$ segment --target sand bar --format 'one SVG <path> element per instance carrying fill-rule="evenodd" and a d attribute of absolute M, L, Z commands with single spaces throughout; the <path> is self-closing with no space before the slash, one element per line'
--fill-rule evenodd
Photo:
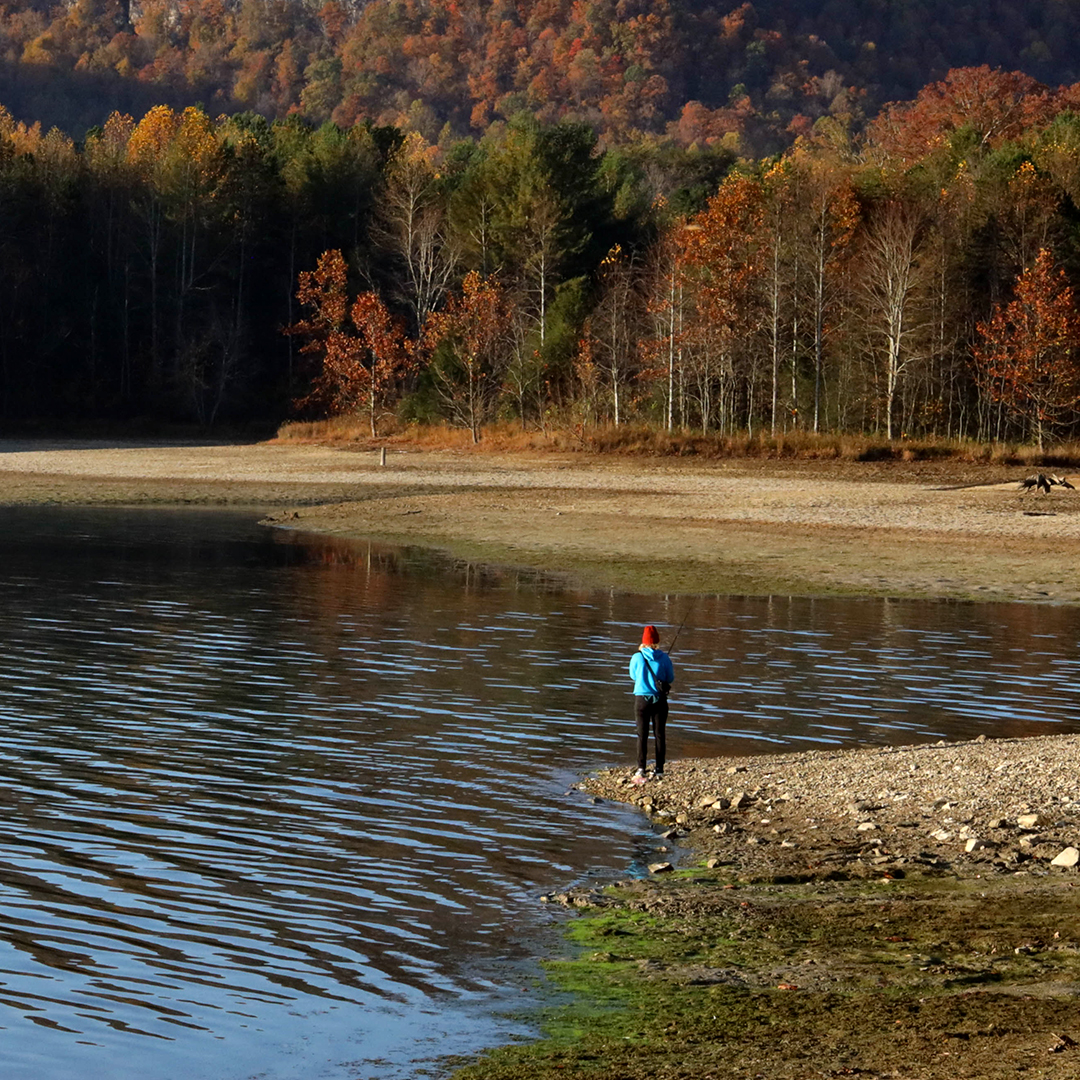
<path fill-rule="evenodd" d="M 299 444 L 130 443 L 0 440 L 0 502 L 5 504 L 246 505 L 282 527 L 446 549 L 459 557 L 561 572 L 587 584 L 644 592 L 902 596 L 1080 604 L 1080 492 L 1061 489 L 1036 496 L 1018 489 L 1025 470 L 1007 466 L 936 463 L 735 460 L 605 457 L 566 453 L 507 454 L 391 448 L 384 467 L 377 447 L 354 449 Z"/>

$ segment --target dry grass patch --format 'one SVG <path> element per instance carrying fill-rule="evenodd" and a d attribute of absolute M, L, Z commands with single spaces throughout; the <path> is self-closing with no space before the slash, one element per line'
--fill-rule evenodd
<path fill-rule="evenodd" d="M 363 418 L 340 416 L 324 420 L 290 422 L 280 427 L 275 441 L 283 443 L 312 443 L 367 448 L 383 445 L 413 447 L 417 449 L 514 453 L 533 452 L 573 453 L 698 459 L 702 460 L 751 459 L 791 461 L 904 462 L 949 461 L 1006 465 L 1027 468 L 1050 467 L 1066 469 L 1080 466 L 1080 443 L 1070 442 L 1045 450 L 1015 444 L 952 439 L 888 440 L 872 435 L 792 431 L 773 436 L 767 433 L 705 434 L 667 430 L 648 425 L 568 426 L 526 430 L 516 423 L 508 422 L 484 426 L 479 444 L 474 444 L 469 431 L 451 426 L 390 423 L 382 436 L 373 440 Z"/>

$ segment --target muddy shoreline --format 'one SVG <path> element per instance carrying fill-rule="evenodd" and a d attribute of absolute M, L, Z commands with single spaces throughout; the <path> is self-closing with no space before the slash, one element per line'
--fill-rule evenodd
<path fill-rule="evenodd" d="M 999 1080 L 1020 1075 L 1066 1080 L 1080 1071 L 1080 793 L 1075 770 L 1078 735 L 675 761 L 660 779 L 636 786 L 628 769 L 607 770 L 584 778 L 579 787 L 595 799 L 613 799 L 638 806 L 656 828 L 657 854 L 647 879 L 629 878 L 605 888 L 585 886 L 544 898 L 576 912 L 569 929 L 577 955 L 550 966 L 554 980 L 579 994 L 573 1010 L 548 1017 L 547 1039 L 530 1046 L 504 1048 L 459 1071 L 456 1080 L 516 1080 L 570 1077 L 807 1080 L 811 1077 L 860 1076 L 889 1080 Z M 667 860 L 667 847 L 678 843 L 694 854 L 677 870 Z"/>

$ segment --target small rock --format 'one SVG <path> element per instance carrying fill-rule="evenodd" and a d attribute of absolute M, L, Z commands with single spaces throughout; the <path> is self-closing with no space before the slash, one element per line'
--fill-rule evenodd
<path fill-rule="evenodd" d="M 988 828 L 993 829 L 1000 829 L 1008 827 L 1009 823 L 1005 818 L 993 818 L 988 823 Z"/>
<path fill-rule="evenodd" d="M 699 808 L 703 809 L 711 807 L 720 800 L 718 796 L 706 795 L 701 798 L 698 803 Z"/>
<path fill-rule="evenodd" d="M 932 838 L 937 840 L 940 842 L 946 842 L 952 838 L 952 833 L 951 833 L 944 829 L 940 829 L 930 834 Z"/>
<path fill-rule="evenodd" d="M 1035 829 L 1040 823 L 1041 819 L 1039 814 L 1035 813 L 1029 813 L 1017 817 L 1016 821 L 1018 826 L 1025 829 Z"/>
<path fill-rule="evenodd" d="M 727 775 L 734 775 L 738 773 L 744 772 L 748 771 L 746 766 L 732 766 L 727 769 Z"/>
<path fill-rule="evenodd" d="M 1051 862 L 1052 866 L 1071 868 L 1076 866 L 1080 861 L 1080 849 L 1070 846 L 1061 851 Z"/>
<path fill-rule="evenodd" d="M 751 802 L 750 796 L 745 792 L 739 792 L 731 798 L 730 809 L 738 810 L 747 808 Z"/>
<path fill-rule="evenodd" d="M 684 813 L 680 813 L 676 815 L 675 820 L 677 825 L 684 825 L 688 823 L 689 819 L 688 815 Z"/>
<path fill-rule="evenodd" d="M 715 869 L 723 865 L 723 863 L 721 859 L 714 857 L 706 860 L 706 867 L 709 869 Z"/>
<path fill-rule="evenodd" d="M 659 874 L 673 871 L 673 865 L 668 861 L 649 864 L 648 869 L 651 874 Z"/>
<path fill-rule="evenodd" d="M 864 832 L 876 830 L 878 827 L 875 822 L 867 821 L 863 821 L 858 824 L 857 829 L 858 832 Z"/>
<path fill-rule="evenodd" d="M 786 848 L 795 848 L 798 846 L 797 843 L 791 840 L 783 840 L 781 843 L 781 847 Z"/>
<path fill-rule="evenodd" d="M 996 850 L 998 845 L 990 841 L 976 837 L 972 837 L 966 840 L 965 851 L 969 853 L 977 851 L 992 850 Z"/>

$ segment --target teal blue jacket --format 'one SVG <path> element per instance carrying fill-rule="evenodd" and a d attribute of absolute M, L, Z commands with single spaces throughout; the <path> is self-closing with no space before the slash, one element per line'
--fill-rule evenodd
<path fill-rule="evenodd" d="M 674 682 L 674 671 L 671 659 L 667 654 L 658 648 L 642 645 L 630 660 L 629 673 L 634 681 L 634 694 L 656 699 L 664 695 L 660 683 L 670 684 Z"/>

